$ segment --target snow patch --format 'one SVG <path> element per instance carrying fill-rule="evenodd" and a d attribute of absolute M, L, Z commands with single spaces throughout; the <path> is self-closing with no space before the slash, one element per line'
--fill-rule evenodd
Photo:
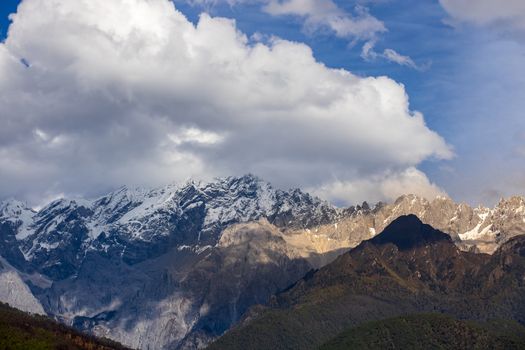
<path fill-rule="evenodd" d="M 483 222 L 480 222 L 476 227 L 469 231 L 462 234 L 459 234 L 460 239 L 463 240 L 475 240 L 480 239 L 491 233 L 492 233 L 491 230 L 492 224 L 490 224 L 482 230 L 480 232 L 480 228 Z"/>

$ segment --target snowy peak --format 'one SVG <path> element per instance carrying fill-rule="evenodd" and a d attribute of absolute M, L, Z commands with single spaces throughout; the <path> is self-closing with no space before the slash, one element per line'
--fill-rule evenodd
<path fill-rule="evenodd" d="M 109 223 L 115 222 L 126 213 L 143 202 L 147 194 L 147 190 L 142 188 L 129 188 L 125 186 L 102 197 L 93 202 L 92 207 L 95 216 L 100 222 Z"/>
<path fill-rule="evenodd" d="M 35 221 L 37 222 L 49 220 L 50 218 L 65 217 L 76 211 L 80 211 L 82 212 L 81 216 L 86 217 L 91 215 L 90 208 L 92 203 L 86 200 L 81 200 L 59 199 L 52 202 L 41 209 L 35 217 Z"/>
<path fill-rule="evenodd" d="M 27 237 L 32 233 L 30 227 L 33 222 L 33 217 L 37 214 L 34 210 L 30 208 L 23 202 L 12 199 L 5 201 L 0 204 L 0 223 L 7 222 L 14 226 L 12 227 L 16 233 L 16 239 L 19 240 L 23 239 Z"/>
<path fill-rule="evenodd" d="M 7 219 L 16 219 L 23 215 L 24 213 L 28 211 L 34 214 L 37 213 L 30 208 L 24 203 L 20 201 L 14 199 L 10 199 L 0 203 L 0 218 Z"/>

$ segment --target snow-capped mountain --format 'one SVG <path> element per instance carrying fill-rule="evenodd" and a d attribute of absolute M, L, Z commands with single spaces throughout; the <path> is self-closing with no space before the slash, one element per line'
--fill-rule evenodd
<path fill-rule="evenodd" d="M 430 201 L 408 194 L 391 204 L 364 205 L 340 209 L 298 190 L 282 191 L 253 176 L 223 178 L 209 183 L 192 182 L 152 189 L 123 187 L 96 200 L 62 199 L 54 201 L 37 212 L 13 199 L 0 204 L 0 254 L 12 285 L 7 292 L 0 289 L 0 300 L 25 305 L 12 295 L 25 296 L 27 309 L 33 312 L 44 312 L 69 324 L 141 349 L 189 349 L 201 347 L 227 330 L 254 304 L 265 303 L 270 296 L 303 276 L 309 269 L 327 264 L 344 251 L 377 234 L 401 215 L 416 214 L 422 221 L 450 234 L 460 249 L 489 252 L 513 236 L 525 233 L 525 201 L 519 197 L 503 200 L 493 209 L 469 207 L 441 197 Z"/>
<path fill-rule="evenodd" d="M 190 246 L 196 249 L 217 245 L 221 231 L 230 224 L 251 221 L 264 217 L 277 226 L 293 228 L 308 227 L 330 222 L 337 218 L 338 212 L 335 208 L 298 190 L 287 192 L 274 189 L 268 184 L 250 175 L 238 178 L 228 178 L 205 184 L 192 182 L 179 186 L 174 185 L 153 189 L 129 188 L 125 187 L 93 201 L 61 199 L 52 202 L 36 213 L 19 201 L 8 201 L 2 204 L 0 220 L 7 225 L 2 234 L 11 240 L 10 246 L 17 245 L 20 251 L 12 254 L 19 267 L 23 266 L 22 257 L 33 268 L 55 279 L 62 279 L 73 275 L 82 262 L 87 252 L 94 251 L 110 257 L 120 256 L 126 263 L 133 264 L 159 256 L 176 246 Z"/>

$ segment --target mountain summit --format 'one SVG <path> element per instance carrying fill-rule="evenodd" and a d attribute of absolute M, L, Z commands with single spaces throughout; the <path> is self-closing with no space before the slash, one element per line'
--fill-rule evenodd
<path fill-rule="evenodd" d="M 370 242 L 379 245 L 390 243 L 396 245 L 399 249 L 404 250 L 410 249 L 419 246 L 428 245 L 438 241 L 447 241 L 452 243 L 451 236 L 435 229 L 429 225 L 424 224 L 417 216 L 410 214 L 412 215 L 402 216 L 395 220 L 381 233 L 370 240 Z"/>

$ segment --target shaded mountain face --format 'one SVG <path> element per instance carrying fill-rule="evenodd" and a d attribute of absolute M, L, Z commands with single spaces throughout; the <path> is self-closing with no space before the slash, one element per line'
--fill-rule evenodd
<path fill-rule="evenodd" d="M 282 191 L 253 176 L 222 178 L 210 183 L 191 182 L 152 189 L 133 189 L 125 187 L 94 200 L 62 199 L 52 202 L 37 212 L 14 199 L 0 204 L 0 255 L 6 268 L 0 271 L 0 279 L 13 281 L 8 288 L 0 289 L 0 300 L 13 303 L 25 310 L 43 312 L 78 328 L 113 338 L 135 348 L 200 348 L 234 325 L 253 304 L 266 304 L 271 296 L 294 283 L 310 270 L 324 266 L 346 251 L 373 237 L 401 215 L 416 214 L 425 222 L 449 234 L 456 246 L 465 250 L 492 250 L 523 231 L 525 214 L 523 200 L 517 197 L 501 202 L 495 209 L 473 208 L 441 198 L 429 201 L 410 195 L 399 198 L 395 203 L 336 208 L 299 190 Z M 411 246 L 411 239 L 407 238 L 406 245 Z"/>
<path fill-rule="evenodd" d="M 422 224 L 422 222 L 414 215 L 410 215 L 400 217 L 390 224 L 381 234 L 376 236 L 369 241 L 378 246 L 382 245 L 392 244 L 401 250 L 410 250 L 421 246 L 425 246 L 443 241 L 450 243 L 452 243 L 450 236 L 433 228 L 429 225 Z"/>
<path fill-rule="evenodd" d="M 499 318 L 525 323 L 525 236 L 515 237 L 500 247 L 494 255 L 476 254 L 460 251 L 449 236 L 424 224 L 416 216 L 405 216 L 397 219 L 380 234 L 339 257 L 334 261 L 317 271 L 308 274 L 289 289 L 275 296 L 269 307 L 254 308 L 240 324 L 211 345 L 209 349 L 240 349 L 250 345 L 250 349 L 309 349 L 318 347 L 345 329 L 368 321 L 384 319 L 409 313 L 434 312 L 446 313 L 462 319 L 484 320 Z"/>

